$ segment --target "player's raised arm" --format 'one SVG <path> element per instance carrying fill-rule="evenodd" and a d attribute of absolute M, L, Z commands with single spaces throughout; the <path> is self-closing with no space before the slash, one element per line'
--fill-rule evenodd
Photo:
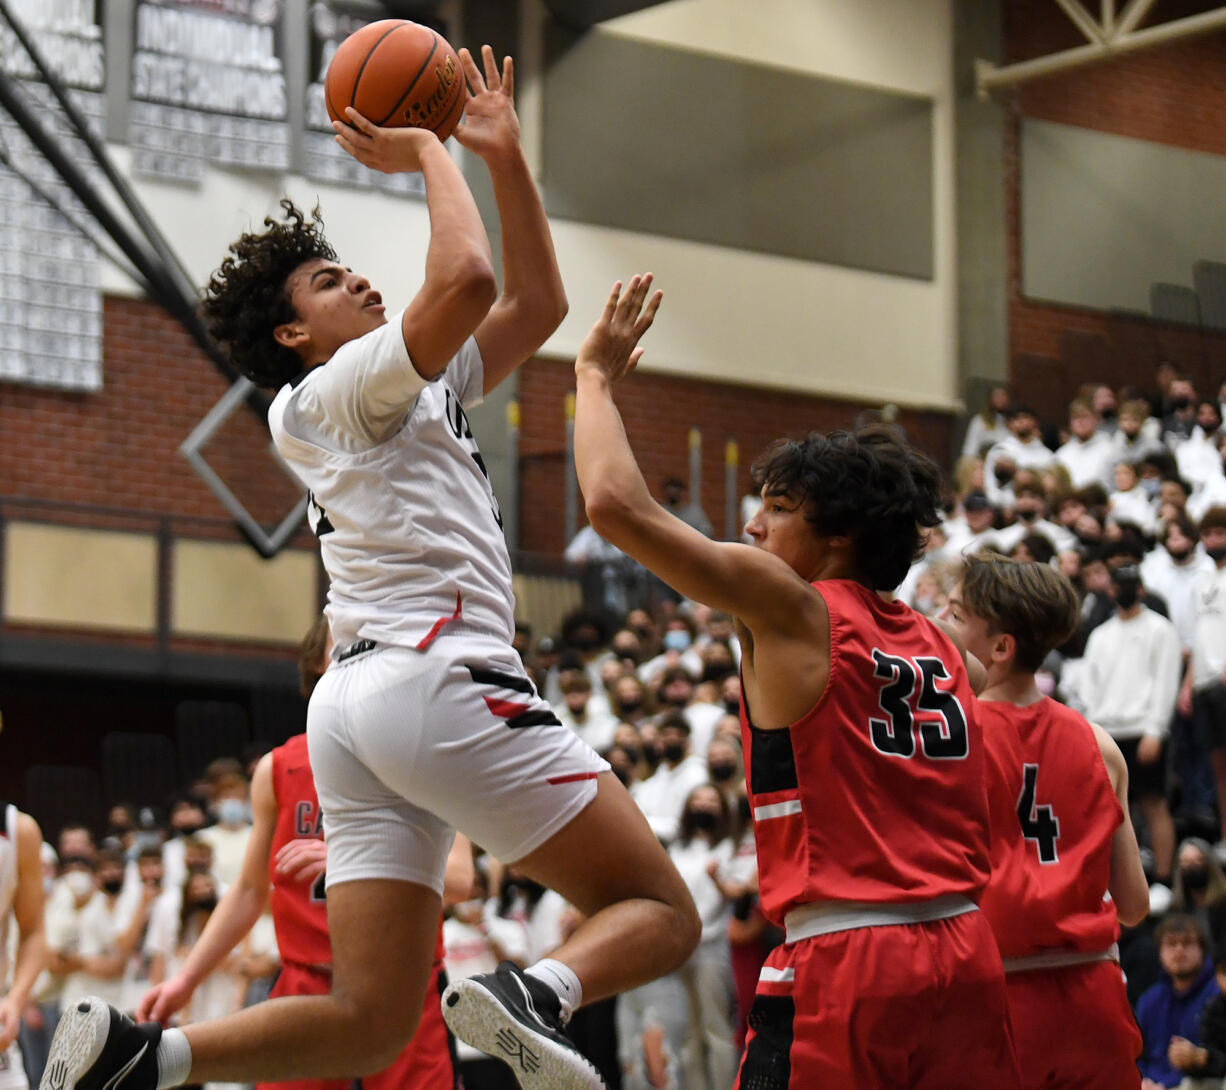
<path fill-rule="evenodd" d="M 637 560 L 683 595 L 736 615 L 753 630 L 761 622 L 785 630 L 802 631 L 813 596 L 809 585 L 780 558 L 743 544 L 714 542 L 661 507 L 651 496 L 630 447 L 612 392 L 614 383 L 633 370 L 644 350 L 637 344 L 652 323 L 663 296 L 658 291 L 648 300 L 653 278 L 649 275 L 633 277 L 623 291 L 621 283 L 615 285 L 602 313 L 580 348 L 576 363 L 577 396 L 575 434 L 575 462 L 589 520 L 600 536 Z"/>
<path fill-rule="evenodd" d="M 428 130 L 415 128 L 382 128 L 371 123 L 351 107 L 346 110 L 350 125 L 334 122 L 338 143 L 362 164 L 387 173 L 420 171 L 423 175 L 431 231 L 423 285 L 404 312 L 402 326 L 406 347 L 418 373 L 426 379 L 437 376 L 486 316 L 497 290 L 488 238 L 474 200 L 460 170 L 436 136 Z"/>
<path fill-rule="evenodd" d="M 455 131 L 456 140 L 483 159 L 489 169 L 501 225 L 503 285 L 501 293 L 475 333 L 483 361 L 485 393 L 490 391 L 541 347 L 566 316 L 567 302 L 545 211 L 520 144 L 520 127 L 514 107 L 514 68 L 512 58 L 506 56 L 500 72 L 492 48 L 483 46 L 484 76 L 466 48 L 458 53 L 471 91 L 462 122 Z"/>

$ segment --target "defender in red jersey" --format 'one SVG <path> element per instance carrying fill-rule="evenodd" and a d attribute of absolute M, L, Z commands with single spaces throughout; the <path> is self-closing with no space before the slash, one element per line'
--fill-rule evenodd
<path fill-rule="evenodd" d="M 1079 620 L 1078 599 L 1067 579 L 1050 567 L 988 554 L 967 558 L 961 582 L 949 600 L 948 617 L 988 673 L 976 713 L 982 727 L 987 755 L 992 838 L 992 877 L 979 903 L 996 936 L 1004 961 L 1015 1042 L 1025 1089 L 1121 1090 L 1142 1084 L 1136 1062 L 1142 1042 L 1129 1006 L 1116 948 L 1120 919 L 1132 926 L 1148 912 L 1148 891 L 1127 806 L 1127 766 L 1108 732 L 1039 692 L 1033 674 L 1049 651 L 1069 636 Z"/>
<path fill-rule="evenodd" d="M 321 814 L 304 734 L 299 734 L 264 756 L 257 765 L 251 784 L 253 825 L 240 878 L 227 891 L 178 974 L 147 992 L 136 1013 L 141 1021 L 165 1021 L 186 1005 L 197 987 L 251 929 L 269 900 L 282 966 L 271 996 L 328 994 L 332 980 L 332 950 L 327 924 L 324 878 L 326 857 Z M 454 1090 L 458 1084 L 450 1040 L 441 1013 L 439 998 L 446 985 L 440 920 L 432 973 L 417 1031 L 389 1068 L 356 1081 L 367 1090 Z M 459 834 L 447 863 L 443 900 L 453 902 L 467 898 L 473 879 L 471 845 Z M 327 622 L 322 618 L 303 643 L 299 666 L 304 695 L 308 695 L 328 662 Z M 351 1090 L 354 1079 L 312 1079 L 257 1085 L 288 1090 Z"/>
<path fill-rule="evenodd" d="M 787 930 L 787 941 L 768 958 L 749 1020 L 751 1032 L 739 1079 L 742 1090 L 801 1090 L 864 1087 L 917 1090 L 1012 1089 L 1020 1086 L 1008 1028 L 1004 976 L 992 932 L 976 903 L 989 879 L 989 843 L 984 749 L 962 653 L 946 632 L 906 606 L 882 597 L 900 582 L 921 545 L 921 529 L 938 523 L 939 474 L 932 462 L 910 449 L 895 431 L 882 427 L 780 443 L 753 472 L 764 506 L 745 528 L 756 547 L 711 541 L 653 502 L 636 465 L 612 396 L 613 383 L 634 367 L 660 299 L 647 275 L 616 287 L 578 354 L 575 458 L 593 529 L 687 596 L 736 615 L 742 647 L 742 723 L 764 912 Z"/>

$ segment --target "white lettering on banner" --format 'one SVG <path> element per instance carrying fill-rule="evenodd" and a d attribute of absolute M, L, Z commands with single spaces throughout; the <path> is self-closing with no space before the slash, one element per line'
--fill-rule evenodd
<path fill-rule="evenodd" d="M 287 110 L 287 95 L 284 77 L 279 73 L 263 73 L 201 60 L 138 53 L 133 57 L 132 78 L 132 93 L 135 98 L 198 110 L 273 120 L 284 120 Z"/>
<path fill-rule="evenodd" d="M 276 55 L 273 27 L 259 26 L 204 12 L 157 7 L 143 3 L 137 10 L 136 49 L 193 58 L 199 58 L 238 67 L 280 71 L 282 63 Z"/>
<path fill-rule="evenodd" d="M 95 21 L 95 5 L 93 0 L 18 0 L 11 10 L 31 38 L 53 73 L 67 85 L 82 89 L 99 90 L 103 87 L 105 68 L 101 29 Z M 0 71 L 7 75 L 28 79 L 40 79 L 38 70 L 8 23 L 0 23 Z"/>

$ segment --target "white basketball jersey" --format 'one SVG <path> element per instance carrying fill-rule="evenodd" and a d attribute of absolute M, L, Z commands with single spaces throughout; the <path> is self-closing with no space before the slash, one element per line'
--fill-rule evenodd
<path fill-rule="evenodd" d="M 370 369 L 412 367 L 402 336 L 400 314 L 379 329 L 343 346 L 328 362 L 281 389 L 270 408 L 269 423 L 277 449 L 311 493 L 310 518 L 330 581 L 327 612 L 334 645 L 339 653 L 358 640 L 422 648 L 450 621 L 510 641 L 514 629 L 514 606 L 510 564 L 497 503 L 464 411 L 482 400 L 483 365 L 476 342 L 470 337 L 440 378 L 424 385 L 395 435 L 375 445 L 331 441 L 346 422 L 364 418 L 362 405 L 348 405 L 325 420 L 326 406 L 310 392 L 324 370 L 354 369 L 354 391 L 363 391 Z"/>
<path fill-rule="evenodd" d="M 4 804 L 4 830 L 0 840 L 0 992 L 8 978 L 9 964 L 9 951 L 8 935 L 13 904 L 18 882 L 18 810 L 13 804 Z"/>

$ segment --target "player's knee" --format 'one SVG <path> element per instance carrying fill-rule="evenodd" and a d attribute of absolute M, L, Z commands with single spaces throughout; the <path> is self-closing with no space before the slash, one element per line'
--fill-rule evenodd
<path fill-rule="evenodd" d="M 404 1002 L 378 1002 L 357 1000 L 346 1004 L 349 1015 L 349 1029 L 345 1036 L 352 1074 L 356 1077 L 369 1076 L 386 1069 L 394 1062 L 416 1030 L 421 1008 Z"/>

